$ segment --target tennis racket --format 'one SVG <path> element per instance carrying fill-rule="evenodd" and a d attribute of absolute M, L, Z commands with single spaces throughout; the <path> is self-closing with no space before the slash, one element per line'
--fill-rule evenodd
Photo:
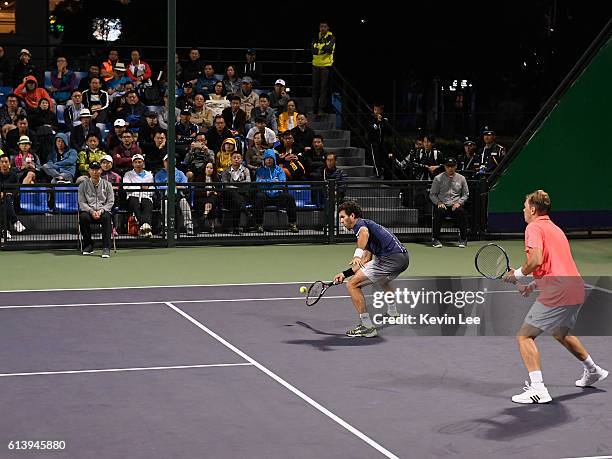
<path fill-rule="evenodd" d="M 306 302 L 307 306 L 312 306 L 316 304 L 322 297 L 329 287 L 335 285 L 333 282 L 329 283 L 324 282 L 319 280 L 310 285 L 307 293 Z"/>
<path fill-rule="evenodd" d="M 475 267 L 480 274 L 489 279 L 501 279 L 505 274 L 511 270 L 508 256 L 505 250 L 500 246 L 494 243 L 490 243 L 480 248 L 476 254 L 475 259 Z"/>

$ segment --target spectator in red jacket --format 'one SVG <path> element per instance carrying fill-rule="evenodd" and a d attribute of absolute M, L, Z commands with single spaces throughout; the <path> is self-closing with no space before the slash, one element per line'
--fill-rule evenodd
<path fill-rule="evenodd" d="M 24 101 L 28 109 L 36 109 L 41 98 L 48 99 L 52 104 L 52 110 L 53 108 L 53 100 L 46 90 L 38 87 L 38 83 L 35 77 L 31 75 L 25 77 L 22 83 L 16 87 L 14 93 Z"/>
<path fill-rule="evenodd" d="M 115 171 L 122 176 L 128 171 L 132 169 L 132 157 L 137 154 L 143 154 L 135 141 L 132 133 L 128 129 L 121 134 L 121 144 L 113 149 L 112 154 Z"/>

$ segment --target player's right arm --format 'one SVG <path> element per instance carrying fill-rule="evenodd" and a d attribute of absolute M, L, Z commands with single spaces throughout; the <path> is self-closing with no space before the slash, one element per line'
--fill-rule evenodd
<path fill-rule="evenodd" d="M 368 251 L 366 249 L 369 237 L 369 232 L 367 227 L 363 226 L 359 230 L 357 237 L 357 247 L 355 250 L 353 258 L 350 264 L 356 270 L 363 267 L 371 258 L 372 254 Z"/>

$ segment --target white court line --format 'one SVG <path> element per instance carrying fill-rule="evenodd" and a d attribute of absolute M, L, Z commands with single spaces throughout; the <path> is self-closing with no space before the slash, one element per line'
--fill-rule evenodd
<path fill-rule="evenodd" d="M 565 459 L 612 459 L 612 456 L 589 456 L 587 457 L 580 457 L 566 458 L 562 458 Z"/>
<path fill-rule="evenodd" d="M 143 302 L 120 302 L 98 303 L 84 303 L 62 304 L 36 305 L 22 305 L 0 306 L 0 309 L 43 308 L 66 307 L 108 306 L 135 305 L 143 305 L 166 304 L 167 301 L 147 301 Z M 297 297 L 286 297 L 264 298 L 245 298 L 194 300 L 170 300 L 170 302 L 177 303 L 197 303 L 240 302 L 263 301 L 284 301 L 305 300 L 305 296 L 301 296 Z M 326 296 L 325 298 L 330 299 L 351 298 L 347 295 L 340 296 Z"/>
<path fill-rule="evenodd" d="M 597 286 L 586 283 L 585 282 L 585 286 L 590 287 L 588 288 L 604 292 L 610 294 L 612 294 L 612 290 Z M 612 456 L 606 456 L 611 458 L 612 458 Z"/>
<path fill-rule="evenodd" d="M 282 285 L 303 284 L 314 283 L 313 279 L 308 281 L 272 282 L 238 283 L 202 284 L 170 285 L 144 286 L 99 287 L 77 288 L 63 288 L 41 289 L 10 290 L 0 290 L 0 293 L 17 293 L 40 292 L 84 291 L 111 290 L 144 289 L 174 288 L 213 287 L 238 286 Z M 481 278 L 482 276 L 443 276 L 439 277 L 425 277 L 403 278 L 394 279 L 396 281 L 417 281 L 442 279 L 472 279 Z"/>
<path fill-rule="evenodd" d="M 251 362 L 247 362 L 243 363 L 213 364 L 192 365 L 174 366 L 152 367 L 115 368 L 109 369 L 72 370 L 60 371 L 31 372 L 25 373 L 8 373 L 0 374 L 0 377 L 29 376 L 40 375 L 51 375 L 74 374 L 100 373 L 123 372 L 146 371 L 169 370 L 203 368 L 223 367 L 252 366 Z"/>
<path fill-rule="evenodd" d="M 288 301 L 305 300 L 305 296 L 299 296 L 297 297 L 283 297 L 261 298 L 235 298 L 195 300 L 183 300 L 177 299 L 173 300 L 161 301 L 121 302 L 93 303 L 50 304 L 44 305 L 14 305 L 0 306 L 0 309 L 25 309 L 75 307 L 92 307 L 115 306 L 128 306 L 147 305 L 166 304 L 166 302 L 191 304 L 189 303 L 216 303 L 264 301 Z M 487 290 L 484 294 L 513 293 L 517 294 L 518 292 L 514 290 Z M 333 296 L 324 296 L 324 299 L 345 299 L 351 297 L 348 295 L 337 295 Z M 372 295 L 365 295 L 366 299 L 372 297 Z"/>
<path fill-rule="evenodd" d="M 351 433 L 390 459 L 399 459 L 397 456 L 386 449 L 378 443 L 339 417 L 295 387 L 258 362 L 192 317 L 170 302 L 166 302 L 165 304 L 180 315 L 202 330 L 210 336 L 252 364 L 258 369 L 275 381 L 300 398 L 320 412 L 334 421 Z"/>

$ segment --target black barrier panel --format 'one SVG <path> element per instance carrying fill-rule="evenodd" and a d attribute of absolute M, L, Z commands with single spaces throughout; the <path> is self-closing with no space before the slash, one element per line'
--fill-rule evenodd
<path fill-rule="evenodd" d="M 337 240 L 351 240 L 355 237 L 339 225 L 337 208 L 345 200 L 354 200 L 362 207 L 364 216 L 386 226 L 403 241 L 426 241 L 430 239 L 434 206 L 429 197 L 430 181 L 349 181 L 338 183 L 332 180 L 324 182 L 249 183 L 239 184 L 217 183 L 190 183 L 177 187 L 176 218 L 176 238 L 179 245 L 305 243 L 333 243 Z M 4 249 L 19 249 L 52 247 L 79 248 L 79 219 L 78 186 L 74 184 L 38 184 L 34 185 L 4 186 L 0 210 L 0 241 Z M 112 212 L 113 232 L 118 246 L 167 246 L 166 225 L 167 197 L 165 184 L 114 184 L 115 198 Z M 480 239 L 485 223 L 485 196 L 481 190 L 482 182 L 469 181 L 470 197 L 465 205 L 470 239 Z M 442 222 L 442 238 L 453 241 L 458 237 L 456 221 L 446 216 Z M 135 217 L 144 218 L 149 226 L 145 227 Z M 136 213 L 145 212 L 145 217 Z"/>

